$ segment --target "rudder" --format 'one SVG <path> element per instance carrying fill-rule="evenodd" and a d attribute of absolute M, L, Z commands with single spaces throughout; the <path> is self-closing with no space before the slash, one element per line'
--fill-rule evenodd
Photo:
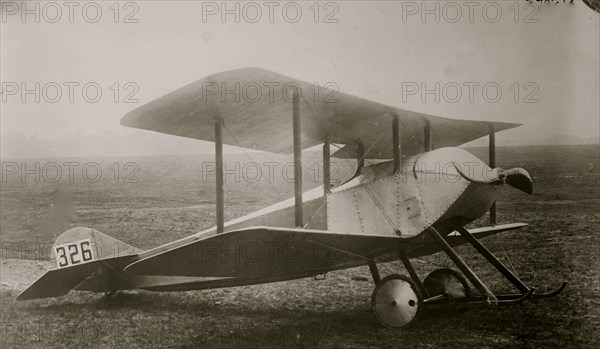
<path fill-rule="evenodd" d="M 139 254 L 141 250 L 91 228 L 83 227 L 77 227 L 66 231 L 55 240 L 51 253 L 59 268 L 76 265 L 95 260 L 127 256 L 135 254 Z"/>

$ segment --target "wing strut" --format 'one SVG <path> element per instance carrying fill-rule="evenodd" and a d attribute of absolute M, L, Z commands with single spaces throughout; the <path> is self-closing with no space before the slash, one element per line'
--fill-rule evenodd
<path fill-rule="evenodd" d="M 216 222 L 217 234 L 224 232 L 224 201 L 223 168 L 223 151 L 222 128 L 223 121 L 218 119 L 215 123 L 215 150 L 216 172 Z"/>
<path fill-rule="evenodd" d="M 330 145 L 329 141 L 325 141 L 323 145 L 323 179 L 324 195 L 327 196 L 331 191 L 330 164 Z"/>
<path fill-rule="evenodd" d="M 492 169 L 496 167 L 495 140 L 495 133 L 494 126 L 490 124 L 489 129 L 489 144 L 488 148 L 489 154 L 489 165 Z M 494 202 L 490 208 L 490 225 L 496 225 L 497 220 L 496 219 L 496 202 Z"/>
<path fill-rule="evenodd" d="M 424 151 L 427 152 L 433 150 L 431 139 L 431 122 L 427 121 L 425 126 L 424 129 L 424 140 L 423 138 Z"/>
<path fill-rule="evenodd" d="M 394 116 L 392 132 L 393 132 L 393 138 L 392 136 L 393 144 L 394 167 L 394 172 L 398 174 L 401 170 L 401 154 L 400 143 L 399 120 L 398 115 Z"/>
<path fill-rule="evenodd" d="M 303 218 L 303 209 L 302 186 L 302 162 L 301 157 L 302 153 L 301 130 L 301 125 L 299 105 L 300 96 L 299 96 L 297 88 L 293 94 L 293 137 L 294 159 L 294 183 L 295 205 L 295 223 L 296 227 L 304 227 Z"/>

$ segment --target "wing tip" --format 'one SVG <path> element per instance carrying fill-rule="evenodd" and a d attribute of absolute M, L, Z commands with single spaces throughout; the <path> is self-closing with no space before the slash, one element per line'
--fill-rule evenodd
<path fill-rule="evenodd" d="M 495 132 L 498 132 L 514 128 L 525 125 L 521 123 L 496 122 L 489 122 L 489 125 L 493 126 Z"/>

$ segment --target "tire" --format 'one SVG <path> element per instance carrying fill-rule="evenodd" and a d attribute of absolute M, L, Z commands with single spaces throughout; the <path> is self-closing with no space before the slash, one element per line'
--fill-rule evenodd
<path fill-rule="evenodd" d="M 371 308 L 378 322 L 384 326 L 392 328 L 402 328 L 411 325 L 419 316 L 423 307 L 423 297 L 419 289 L 412 279 L 406 276 L 392 274 L 381 280 L 374 289 L 371 300 Z"/>

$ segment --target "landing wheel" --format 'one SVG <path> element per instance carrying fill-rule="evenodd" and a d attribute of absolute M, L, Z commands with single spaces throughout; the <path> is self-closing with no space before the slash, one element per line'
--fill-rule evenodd
<path fill-rule="evenodd" d="M 431 297 L 442 295 L 449 299 L 464 298 L 468 296 L 470 291 L 469 286 L 465 278 L 458 272 L 451 269 L 444 268 L 435 270 L 426 277 L 423 284 L 429 295 Z"/>
<path fill-rule="evenodd" d="M 399 328 L 407 326 L 415 320 L 421 311 L 423 300 L 421 293 L 416 284 L 408 277 L 394 274 L 386 277 L 379 282 L 372 293 L 371 306 L 372 310 L 375 316 L 380 323 L 385 326 L 395 328 Z"/>

